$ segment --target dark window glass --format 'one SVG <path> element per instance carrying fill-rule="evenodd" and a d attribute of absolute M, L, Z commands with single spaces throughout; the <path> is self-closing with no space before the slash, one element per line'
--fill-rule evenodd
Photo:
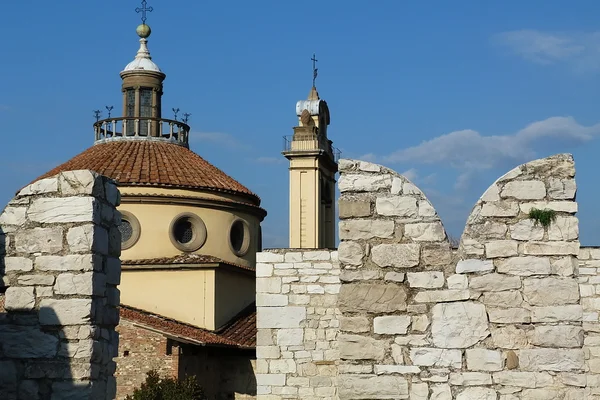
<path fill-rule="evenodd" d="M 188 219 L 181 219 L 176 223 L 174 227 L 173 234 L 175 238 L 178 242 L 182 244 L 186 244 L 192 241 L 194 237 L 194 232 L 192 224 Z"/>
<path fill-rule="evenodd" d="M 239 221 L 235 221 L 231 228 L 230 233 L 230 240 L 232 248 L 237 252 L 240 252 L 244 243 L 244 226 L 242 222 L 238 220 Z"/>

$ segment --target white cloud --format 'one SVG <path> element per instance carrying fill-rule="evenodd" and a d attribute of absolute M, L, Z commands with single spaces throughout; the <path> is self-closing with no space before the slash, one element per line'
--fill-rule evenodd
<path fill-rule="evenodd" d="M 529 61 L 545 65 L 563 63 L 568 65 L 578 72 L 592 71 L 600 68 L 600 32 L 545 32 L 528 29 L 500 33 L 492 36 L 492 42 L 509 49 L 514 53 Z"/>
<path fill-rule="evenodd" d="M 515 133 L 504 135 L 485 136 L 474 130 L 461 130 L 442 135 L 412 147 L 399 150 L 383 157 L 374 157 L 385 163 L 398 163 L 414 165 L 433 164 L 440 164 L 458 170 L 460 175 L 455 185 L 456 189 L 463 189 L 467 187 L 470 180 L 479 171 L 499 167 L 505 167 L 525 162 L 534 159 L 538 155 L 536 149 L 559 152 L 586 142 L 600 134 L 600 124 L 589 126 L 580 125 L 573 117 L 552 117 L 547 119 L 532 123 Z M 407 173 L 417 172 L 412 168 Z"/>
<path fill-rule="evenodd" d="M 190 143 L 196 143 L 209 142 L 222 147 L 226 147 L 231 149 L 242 150 L 246 150 L 250 149 L 250 146 L 240 141 L 232 135 L 227 133 L 217 132 L 190 132 Z"/>

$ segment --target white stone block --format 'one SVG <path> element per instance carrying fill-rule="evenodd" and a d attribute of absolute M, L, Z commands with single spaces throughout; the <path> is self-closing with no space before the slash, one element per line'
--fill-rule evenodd
<path fill-rule="evenodd" d="M 411 324 L 411 320 L 410 316 L 381 316 L 379 317 L 375 317 L 373 322 L 374 334 L 385 334 L 389 335 L 394 334 L 406 334 L 408 330 L 409 325 Z"/>
<path fill-rule="evenodd" d="M 420 259 L 420 244 L 381 244 L 373 247 L 372 252 L 372 259 L 374 263 L 381 267 L 387 267 L 408 268 L 418 266 Z"/>
<path fill-rule="evenodd" d="M 362 261 L 365 254 L 364 250 L 362 245 L 356 242 L 352 241 L 342 241 L 338 247 L 338 257 L 340 262 L 344 264 L 353 265 L 357 266 L 362 265 Z"/>
<path fill-rule="evenodd" d="M 4 263 L 4 272 L 8 272 L 23 271 L 25 272 L 33 270 L 33 263 L 30 259 L 22 257 L 7 257 L 3 259 Z"/>
<path fill-rule="evenodd" d="M 469 288 L 474 290 L 483 291 L 501 291 L 521 288 L 521 280 L 519 277 L 493 273 L 492 273 L 480 276 L 474 276 L 470 278 Z"/>
<path fill-rule="evenodd" d="M 411 238 L 416 241 L 429 241 L 433 242 L 438 241 L 442 241 L 446 239 L 446 234 L 441 222 L 432 222 L 430 223 L 419 223 L 409 224 L 405 225 L 404 229 L 405 229 L 404 233 L 405 237 Z"/>
<path fill-rule="evenodd" d="M 405 277 L 405 273 L 393 272 L 389 272 L 385 274 L 384 279 L 384 280 L 388 281 L 399 282 L 404 282 Z"/>
<path fill-rule="evenodd" d="M 25 311 L 32 310 L 35 304 L 35 300 L 34 287 L 10 287 L 6 290 L 5 297 L 5 309 L 11 311 Z"/>
<path fill-rule="evenodd" d="M 284 306 L 288 305 L 288 296 L 284 294 L 274 294 L 256 293 L 256 305 L 259 307 L 267 307 Z"/>
<path fill-rule="evenodd" d="M 470 292 L 467 290 L 434 290 L 430 291 L 422 291 L 416 294 L 413 300 L 418 303 L 432 303 L 451 302 L 463 300 L 466 300 L 470 298 Z"/>
<path fill-rule="evenodd" d="M 530 305 L 539 306 L 549 306 L 554 305 L 558 306 L 578 303 L 580 298 L 578 282 L 571 278 L 561 278 L 549 277 L 541 279 L 529 278 L 523 280 L 523 295 Z"/>
<path fill-rule="evenodd" d="M 491 241 L 485 244 L 485 249 L 487 258 L 492 258 L 507 257 L 516 256 L 518 253 L 518 244 L 516 241 L 508 240 L 498 240 L 494 241 Z"/>
<path fill-rule="evenodd" d="M 579 242 L 527 242 L 523 244 L 524 253 L 528 255 L 572 255 L 577 256 L 579 252 Z"/>
<path fill-rule="evenodd" d="M 445 281 L 443 272 L 438 271 L 425 272 L 407 273 L 407 277 L 410 287 L 425 288 L 440 288 L 444 286 Z"/>
<path fill-rule="evenodd" d="M 458 274 L 454 274 L 456 275 L 452 275 L 447 278 L 447 283 L 448 289 L 455 290 L 467 289 L 468 287 L 468 280 L 467 276 Z"/>
<path fill-rule="evenodd" d="M 410 358 L 413 365 L 431 367 L 443 367 L 462 368 L 462 350 L 453 350 L 437 348 L 410 348 Z"/>
<path fill-rule="evenodd" d="M 18 278 L 18 284 L 25 286 L 48 286 L 54 284 L 55 278 L 53 275 L 20 275 Z"/>
<path fill-rule="evenodd" d="M 481 210 L 481 217 L 513 217 L 518 215 L 519 211 L 519 204 L 515 202 L 503 201 L 493 202 L 484 203 Z"/>
<path fill-rule="evenodd" d="M 575 240 L 579 238 L 579 231 L 578 218 L 574 216 L 557 216 L 553 222 L 550 225 L 548 229 L 548 239 L 552 241 L 569 240 Z"/>
<path fill-rule="evenodd" d="M 376 198 L 376 210 L 377 214 L 385 216 L 398 216 L 410 218 L 415 218 L 418 214 L 418 208 L 416 198 L 405 196 L 394 196 L 392 197 L 380 197 Z"/>
<path fill-rule="evenodd" d="M 53 227 L 51 228 L 37 228 L 17 231 L 15 235 L 15 247 L 17 252 L 24 253 L 47 253 L 51 254 L 60 252 L 63 247 L 63 229 L 58 227 Z"/>
<path fill-rule="evenodd" d="M 256 255 L 256 262 L 259 263 L 275 263 L 284 262 L 284 255 L 282 254 L 273 253 L 269 252 L 258 252 Z"/>
<path fill-rule="evenodd" d="M 393 220 L 377 220 L 367 219 L 363 220 L 359 219 L 355 219 L 351 220 L 344 220 L 339 222 L 339 240 L 354 240 L 378 238 L 390 238 L 394 236 L 395 225 Z"/>
<path fill-rule="evenodd" d="M 547 373 L 543 372 L 506 371 L 502 371 L 493 373 L 493 382 L 500 385 L 526 388 L 547 387 L 553 385 L 553 377 Z"/>
<path fill-rule="evenodd" d="M 459 274 L 469 273 L 476 272 L 483 272 L 494 271 L 494 266 L 492 260 L 466 259 L 468 260 L 462 260 L 458 261 L 456 268 L 456 273 Z"/>
<path fill-rule="evenodd" d="M 487 309 L 490 322 L 502 324 L 507 323 L 515 324 L 530 323 L 531 321 L 531 314 L 529 310 L 521 308 L 508 308 L 504 309 L 496 308 L 489 308 Z"/>
<path fill-rule="evenodd" d="M 548 209 L 553 210 L 557 212 L 574 213 L 578 212 L 578 203 L 573 201 L 552 201 L 548 202 L 544 201 L 536 202 L 521 203 L 520 208 L 523 213 L 528 214 L 532 208 L 541 209 Z"/>
<path fill-rule="evenodd" d="M 338 184 L 339 192 L 374 192 L 383 189 L 391 189 L 392 177 L 388 174 L 341 174 Z"/>
<path fill-rule="evenodd" d="M 58 181 L 57 177 L 52 177 L 39 180 L 29 185 L 24 188 L 19 192 L 18 196 L 26 196 L 39 194 L 43 194 L 56 193 L 58 190 Z"/>
<path fill-rule="evenodd" d="M 454 386 L 468 386 L 491 385 L 492 383 L 492 379 L 491 374 L 487 373 L 477 372 L 460 372 L 456 373 L 451 373 L 449 379 L 449 383 Z"/>
<path fill-rule="evenodd" d="M 471 387 L 465 389 L 458 393 L 456 400 L 497 400 L 497 392 L 493 389 L 489 388 L 477 387 Z"/>
<path fill-rule="evenodd" d="M 280 346 L 294 346 L 303 344 L 304 336 L 304 330 L 300 328 L 298 329 L 277 329 L 277 344 Z"/>
<path fill-rule="evenodd" d="M 538 200 L 543 199 L 546 195 L 546 190 L 544 182 L 536 180 L 525 180 L 523 181 L 511 181 L 505 184 L 501 193 L 502 197 L 512 197 L 521 200 Z"/>
<path fill-rule="evenodd" d="M 575 198 L 576 189 L 576 183 L 574 179 L 565 179 L 549 178 L 549 188 L 548 193 L 549 197 L 553 199 L 566 200 L 571 200 Z"/>
<path fill-rule="evenodd" d="M 532 308 L 532 313 L 531 322 L 546 322 L 550 323 L 561 322 L 567 322 L 569 321 L 578 322 L 582 321 L 583 315 L 583 309 L 581 305 L 565 305 L 563 306 L 533 307 Z"/>
<path fill-rule="evenodd" d="M 290 307 L 269 307 L 263 308 L 259 307 L 257 310 L 257 328 L 300 328 L 300 323 L 306 319 L 306 308 L 289 306 Z"/>
<path fill-rule="evenodd" d="M 92 315 L 92 299 L 42 299 L 40 303 L 39 320 L 42 325 L 81 325 L 89 323 Z"/>
<path fill-rule="evenodd" d="M 488 320 L 485 305 L 473 302 L 456 302 L 458 303 L 437 304 L 432 307 L 432 336 L 434 345 L 441 348 L 466 348 L 471 346 L 486 338 L 490 333 L 488 329 Z"/>
<path fill-rule="evenodd" d="M 509 227 L 510 233 L 512 239 L 529 241 L 538 240 L 542 240 L 544 235 L 544 228 L 540 224 L 536 224 L 532 219 L 526 218 Z"/>
<path fill-rule="evenodd" d="M 100 204 L 92 197 L 67 197 L 63 198 L 42 198 L 34 199 L 27 212 L 27 216 L 32 222 L 49 223 L 93 222 L 99 217 L 99 208 Z"/>
<path fill-rule="evenodd" d="M 272 264 L 264 263 L 257 263 L 256 266 L 256 277 L 271 277 L 273 274 L 273 266 Z"/>
<path fill-rule="evenodd" d="M 104 255 L 108 254 L 109 241 L 107 230 L 99 226 L 91 224 L 70 228 L 67 234 L 67 241 L 71 252 L 79 253 L 80 252 L 90 252 L 94 251 Z"/>
<path fill-rule="evenodd" d="M 495 347 L 503 349 L 517 349 L 526 347 L 528 343 L 527 335 L 525 330 L 518 328 L 512 325 L 505 326 L 507 327 L 493 328 L 491 330 L 492 342 Z"/>
<path fill-rule="evenodd" d="M 3 212 L 0 215 L 0 225 L 16 225 L 21 226 L 26 223 L 26 215 L 27 207 L 9 207 L 11 206 L 5 208 Z"/>
<path fill-rule="evenodd" d="M 549 275 L 552 271 L 549 258 L 543 257 L 523 256 L 525 257 L 513 257 L 503 260 L 497 260 L 496 263 L 497 271 L 504 274 L 521 276 L 542 275 Z"/>
<path fill-rule="evenodd" d="M 519 366 L 522 370 L 529 371 L 574 371 L 579 370 L 583 371 L 585 367 L 585 358 L 583 349 L 555 349 L 537 348 L 535 349 L 521 349 L 519 352 Z"/>
<path fill-rule="evenodd" d="M 327 261 L 331 260 L 331 256 L 330 251 L 324 250 L 320 251 L 307 251 L 303 253 L 303 260 L 306 261 Z"/>
<path fill-rule="evenodd" d="M 475 371 L 500 371 L 503 367 L 502 355 L 500 351 L 484 349 L 482 348 L 466 349 L 467 369 Z"/>
<path fill-rule="evenodd" d="M 35 260 L 35 268 L 41 271 L 90 271 L 94 269 L 93 256 L 89 254 L 83 255 L 50 256 L 38 256 Z"/>
<path fill-rule="evenodd" d="M 411 328 L 413 332 L 425 332 L 429 326 L 429 317 L 426 315 L 417 315 L 411 317 L 412 321 L 412 323 Z"/>
<path fill-rule="evenodd" d="M 374 371 L 376 375 L 400 374 L 418 374 L 422 371 L 418 366 L 396 365 L 374 365 Z"/>
<path fill-rule="evenodd" d="M 583 346 L 584 342 L 584 332 L 582 328 L 578 326 L 568 325 L 539 325 L 541 326 L 536 326 L 530 336 L 530 341 L 532 345 L 543 347 L 574 348 L 579 348 Z"/>

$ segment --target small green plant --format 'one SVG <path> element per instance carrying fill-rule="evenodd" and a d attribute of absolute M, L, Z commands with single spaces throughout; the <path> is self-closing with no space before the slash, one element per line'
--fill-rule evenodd
<path fill-rule="evenodd" d="M 126 400 L 205 400 L 207 399 L 202 388 L 193 377 L 189 377 L 182 381 L 179 381 L 173 378 L 161 378 L 156 371 L 151 370 L 147 374 L 146 381 L 142 383 L 141 387 L 134 390 L 133 394 L 126 397 Z"/>
<path fill-rule="evenodd" d="M 551 223 L 555 221 L 556 217 L 556 213 L 554 210 L 546 209 L 542 210 L 534 208 L 532 208 L 529 213 L 529 218 L 535 221 L 536 226 L 539 222 L 543 227 L 548 227 Z"/>

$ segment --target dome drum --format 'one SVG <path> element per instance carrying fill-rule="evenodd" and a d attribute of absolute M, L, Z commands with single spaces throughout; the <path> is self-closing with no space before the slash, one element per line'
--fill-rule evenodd
<path fill-rule="evenodd" d="M 186 124 L 180 121 L 160 118 L 148 117 L 119 117 L 100 120 L 94 124 L 95 138 L 96 143 L 118 140 L 129 140 L 139 138 L 151 139 L 177 144 L 189 148 L 189 135 L 190 127 Z"/>

